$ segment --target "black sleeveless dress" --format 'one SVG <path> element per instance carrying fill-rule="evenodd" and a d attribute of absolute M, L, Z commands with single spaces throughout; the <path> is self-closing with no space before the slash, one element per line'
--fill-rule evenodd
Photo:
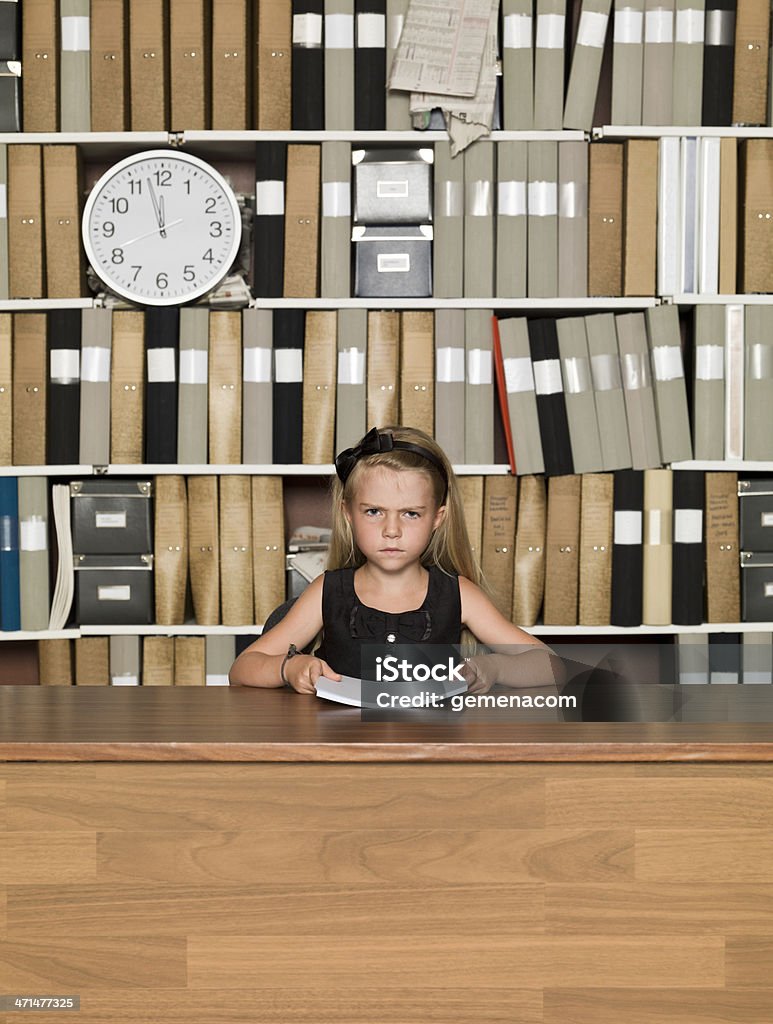
<path fill-rule="evenodd" d="M 314 654 L 325 660 L 337 673 L 359 678 L 361 673 L 361 649 L 363 644 L 396 644 L 459 645 L 461 638 L 461 603 L 458 575 L 450 575 L 435 566 L 428 566 L 429 580 L 427 594 L 419 609 L 398 613 L 386 612 L 363 605 L 357 596 L 354 587 L 354 568 L 327 571 L 324 575 L 322 601 L 323 641 Z"/>

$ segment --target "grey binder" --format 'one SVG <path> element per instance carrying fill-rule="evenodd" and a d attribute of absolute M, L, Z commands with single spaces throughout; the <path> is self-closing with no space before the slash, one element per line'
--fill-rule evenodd
<path fill-rule="evenodd" d="M 464 155 L 452 159 L 450 153 L 450 142 L 438 140 L 435 144 L 434 179 L 434 243 L 433 294 L 435 298 L 462 298 L 464 285 Z"/>
<path fill-rule="evenodd" d="M 366 386 L 367 309 L 341 309 L 338 313 L 338 357 L 336 399 L 336 453 L 355 445 L 365 434 L 367 417 Z"/>
<path fill-rule="evenodd" d="M 83 132 L 91 129 L 90 39 L 90 0 L 61 0 L 60 5 L 61 22 L 60 27 L 61 50 L 60 71 L 60 131 Z"/>
<path fill-rule="evenodd" d="M 645 22 L 642 93 L 642 125 L 672 125 L 673 98 L 674 28 L 674 0 L 645 0 Z"/>
<path fill-rule="evenodd" d="M 773 684 L 773 632 L 745 632 L 741 634 L 742 648 L 741 652 L 742 666 L 742 684 Z"/>
<path fill-rule="evenodd" d="M 536 0 L 536 23 L 534 79 L 534 128 L 538 130 L 557 130 L 562 129 L 564 101 L 564 88 L 566 0 Z"/>
<path fill-rule="evenodd" d="M 526 296 L 527 272 L 527 166 L 528 153 L 527 142 L 503 141 L 498 144 L 497 161 L 496 273 L 496 293 L 498 297 L 520 298 Z"/>
<path fill-rule="evenodd" d="M 773 308 L 766 305 L 747 305 L 745 312 L 745 348 L 746 352 L 744 438 L 744 458 L 751 460 L 773 460 Z"/>
<path fill-rule="evenodd" d="M 544 464 L 527 322 L 525 318 L 499 319 L 499 332 L 505 375 L 507 396 L 517 473 L 523 475 L 544 473 Z"/>
<path fill-rule="evenodd" d="M 554 142 L 528 142 L 528 260 L 527 289 L 529 297 L 558 297 L 558 144 Z"/>
<path fill-rule="evenodd" d="M 140 637 L 136 635 L 116 635 L 109 638 L 109 668 L 111 685 L 131 685 L 135 686 L 141 684 L 141 658 Z"/>
<path fill-rule="evenodd" d="M 465 395 L 465 463 L 471 465 L 486 465 L 494 463 L 494 406 L 492 310 L 467 309 L 465 313 L 465 350 L 466 354 Z"/>
<path fill-rule="evenodd" d="M 229 686 L 229 671 L 236 657 L 236 651 L 235 636 L 221 635 L 210 635 L 206 637 L 205 672 L 205 682 L 206 686 L 219 685 Z"/>
<path fill-rule="evenodd" d="M 674 304 L 667 304 L 646 310 L 647 333 L 651 356 L 651 364 L 660 441 L 661 462 L 668 463 L 689 460 L 693 457 L 681 345 L 678 309 Z"/>
<path fill-rule="evenodd" d="M 583 0 L 572 59 L 563 120 L 564 127 L 590 131 L 592 123 L 598 89 L 602 58 L 607 31 L 611 0 Z"/>
<path fill-rule="evenodd" d="M 592 315 L 585 318 L 588 347 L 601 449 L 603 471 L 631 468 L 632 461 L 627 420 L 614 315 L 610 313 Z"/>
<path fill-rule="evenodd" d="M 324 297 L 349 297 L 351 293 L 351 149 L 350 143 L 332 141 L 322 143 L 321 169 L 322 181 L 321 214 L 321 274 L 320 294 Z"/>
<path fill-rule="evenodd" d="M 503 115 L 504 130 L 532 129 L 533 124 L 533 95 L 534 33 L 532 0 L 502 0 Z"/>
<path fill-rule="evenodd" d="M 564 142 L 558 144 L 558 296 L 563 297 L 585 297 L 588 292 L 588 163 L 589 155 L 588 144 L 584 142 Z"/>
<path fill-rule="evenodd" d="M 595 473 L 603 470 L 603 462 L 593 389 L 584 317 L 568 317 L 557 320 L 557 332 L 572 455 L 573 466 L 576 473 Z"/>
<path fill-rule="evenodd" d="M 386 43 L 386 77 L 388 82 L 393 57 L 397 47 L 408 5 L 408 0 L 387 0 Z M 410 112 L 410 94 L 404 91 L 394 90 L 387 90 L 386 107 L 386 129 L 392 131 L 412 130 L 412 124 Z"/>
<path fill-rule="evenodd" d="M 479 141 L 466 150 L 464 156 L 465 203 L 464 230 L 464 297 L 491 297 L 494 293 L 494 191 L 496 179 L 495 143 L 486 141 Z"/>
<path fill-rule="evenodd" d="M 438 308 L 435 312 L 435 438 L 444 450 L 453 465 L 465 464 L 465 323 L 463 310 Z"/>
<path fill-rule="evenodd" d="M 354 0 L 325 0 L 324 53 L 325 97 L 325 130 L 338 130 L 349 131 L 354 129 Z"/>
<path fill-rule="evenodd" d="M 673 106 L 672 113 L 673 123 L 677 125 L 698 125 L 702 123 L 705 0 L 676 0 L 673 82 Z"/>
<path fill-rule="evenodd" d="M 644 313 L 616 315 L 616 323 L 622 379 L 623 383 L 633 470 L 660 467 L 660 450 Z"/>
<path fill-rule="evenodd" d="M 179 325 L 179 386 L 178 409 L 178 464 L 206 464 L 208 460 L 208 363 L 209 341 L 209 310 L 205 307 L 185 307 L 180 310 Z"/>
<path fill-rule="evenodd" d="M 243 371 L 242 376 L 242 457 L 245 465 L 270 465 L 273 461 L 273 393 L 272 370 L 273 330 L 273 314 L 271 310 L 250 308 L 242 312 Z"/>
<path fill-rule="evenodd" d="M 644 0 L 615 0 L 613 26 L 613 56 L 611 118 L 613 125 L 640 125 L 642 121 L 642 85 L 644 41 Z"/>
<path fill-rule="evenodd" d="M 82 465 L 108 466 L 110 461 L 111 399 L 112 312 L 109 308 L 83 309 L 81 318 L 80 407 L 79 460 Z"/>
<path fill-rule="evenodd" d="M 48 628 L 50 607 L 49 600 L 48 481 L 43 477 L 18 477 L 19 567 L 19 589 L 21 617 L 20 622 L 22 630 L 40 630 Z"/>
<path fill-rule="evenodd" d="M 696 305 L 695 312 L 693 407 L 693 424 L 694 456 L 696 460 L 724 460 L 724 419 L 725 397 L 724 366 L 725 319 L 725 305 Z"/>

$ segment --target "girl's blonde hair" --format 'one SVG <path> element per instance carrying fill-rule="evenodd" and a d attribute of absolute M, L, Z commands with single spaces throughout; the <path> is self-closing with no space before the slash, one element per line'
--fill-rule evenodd
<path fill-rule="evenodd" d="M 416 453 L 400 449 L 365 456 L 358 460 L 344 484 L 337 476 L 333 481 L 333 527 L 327 563 L 327 569 L 357 568 L 365 563 L 366 559 L 355 543 L 350 525 L 344 512 L 344 506 L 352 507 L 364 470 L 376 467 L 383 467 L 398 471 L 413 470 L 423 472 L 430 481 L 437 507 L 446 506 L 445 518 L 434 532 L 421 558 L 422 565 L 426 567 L 433 565 L 448 573 L 456 573 L 469 579 L 479 586 L 483 583 L 480 566 L 469 540 L 457 478 L 445 453 L 433 438 L 417 428 L 398 426 L 385 426 L 378 431 L 391 433 L 395 441 L 408 442 L 425 448 L 439 460 L 445 471 L 445 480 L 437 465 Z"/>

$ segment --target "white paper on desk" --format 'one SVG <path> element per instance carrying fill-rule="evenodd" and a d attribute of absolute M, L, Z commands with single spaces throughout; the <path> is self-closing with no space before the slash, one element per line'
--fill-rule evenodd
<path fill-rule="evenodd" d="M 481 69 L 492 0 L 411 0 L 391 69 L 389 88 L 394 89 L 467 97 L 475 96 Z"/>
<path fill-rule="evenodd" d="M 360 678 L 345 676 L 339 681 L 320 676 L 316 683 L 316 695 L 321 698 L 357 707 L 362 707 L 362 682 Z M 434 693 L 441 700 L 467 691 L 467 684 L 447 684 L 430 681 L 423 683 L 383 683 L 385 693 L 413 696 L 423 693 Z M 375 703 L 370 703 L 366 706 L 376 708 Z"/>

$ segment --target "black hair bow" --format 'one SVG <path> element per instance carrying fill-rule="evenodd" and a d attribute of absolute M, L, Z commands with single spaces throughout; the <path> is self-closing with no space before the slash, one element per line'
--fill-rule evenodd
<path fill-rule="evenodd" d="M 374 427 L 365 435 L 360 444 L 342 451 L 335 459 L 335 466 L 337 474 L 344 484 L 347 480 L 358 460 L 363 457 L 393 450 L 395 446 L 392 434 L 385 432 L 381 433 Z"/>

